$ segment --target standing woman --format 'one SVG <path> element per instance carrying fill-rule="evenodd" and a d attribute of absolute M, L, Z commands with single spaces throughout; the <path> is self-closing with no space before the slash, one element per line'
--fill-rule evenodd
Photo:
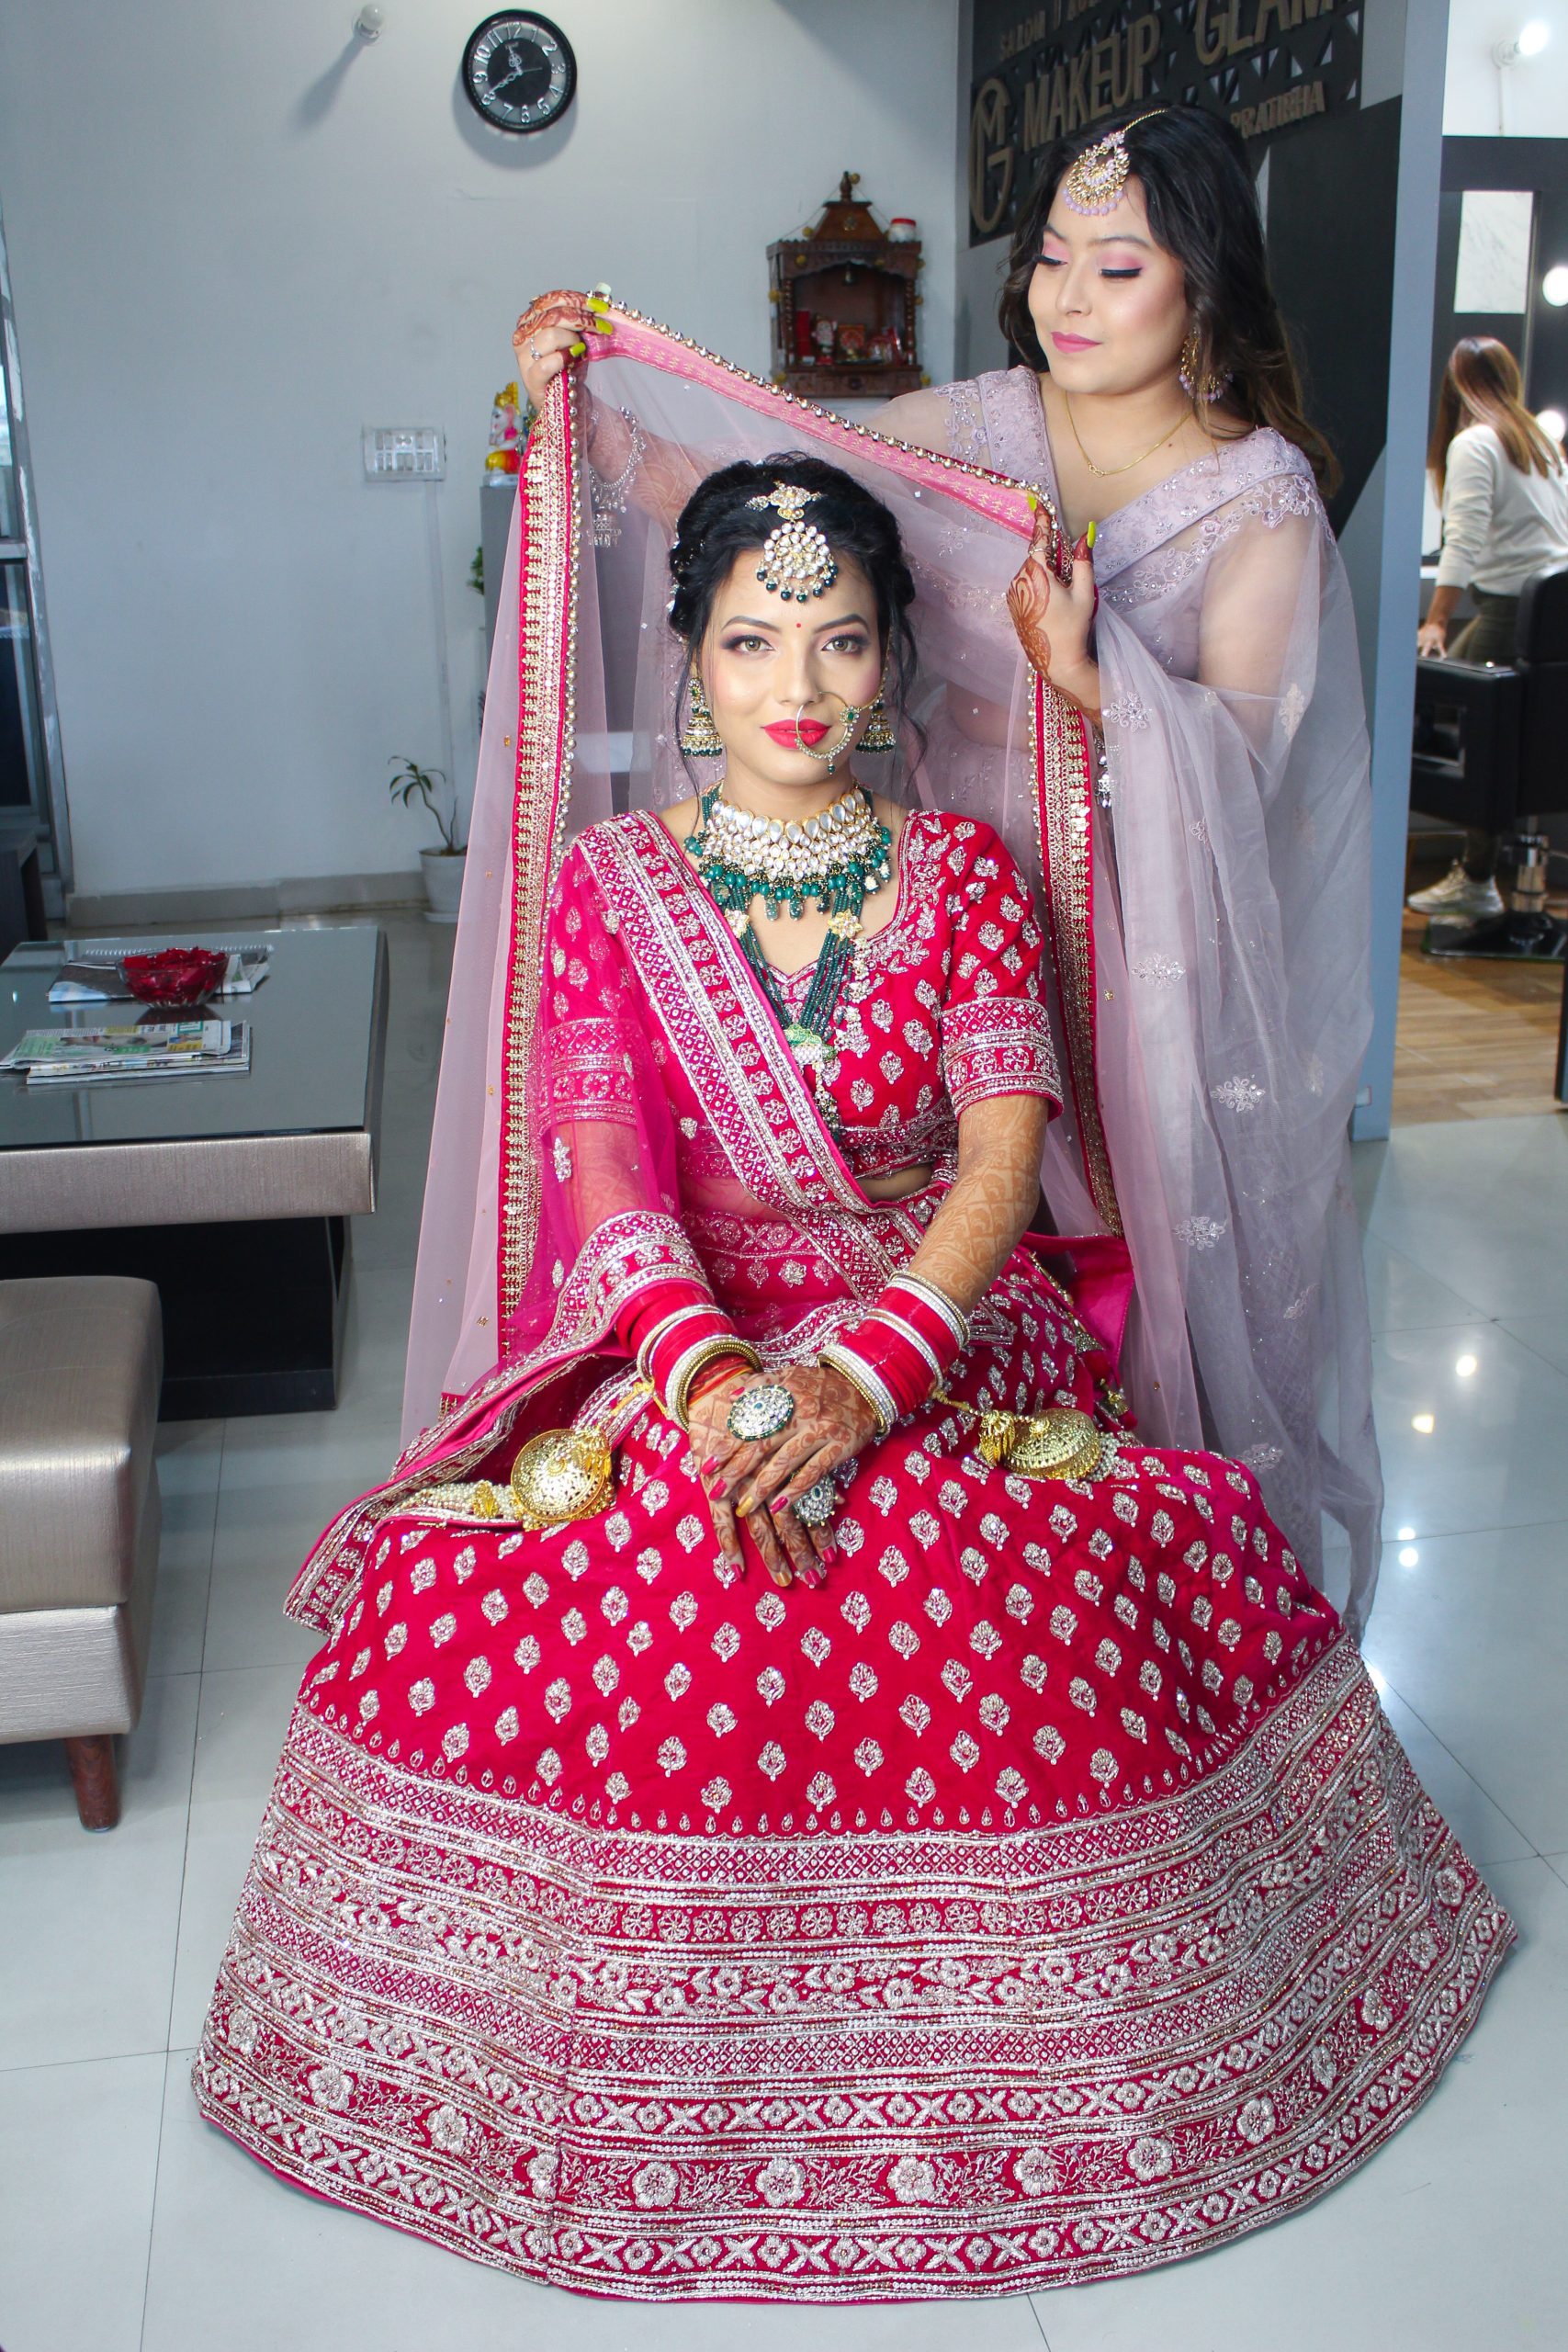
<path fill-rule="evenodd" d="M 1368 749 L 1349 592 L 1319 495 L 1336 479 L 1331 453 L 1303 414 L 1299 382 L 1268 277 L 1258 211 L 1240 139 L 1213 113 L 1179 105 L 1145 114 L 1108 137 L 1056 142 L 1015 233 L 999 307 L 1004 333 L 1026 364 L 893 401 L 874 421 L 879 430 L 1043 487 L 1076 544 L 1071 582 L 1054 578 L 1039 540 L 1008 600 L 1028 661 L 1079 707 L 1104 748 L 1094 847 L 1100 1067 L 1107 1137 L 1136 1274 L 1139 1315 L 1127 1356 L 1142 1426 L 1166 1442 L 1216 1443 L 1254 1468 L 1292 1541 L 1358 1621 L 1365 1616 L 1374 1572 L 1382 1487 L 1371 1420 L 1368 1315 L 1348 1170 L 1348 1126 L 1370 1030 Z M 982 756 L 998 715 L 965 699 L 950 715 Z"/>
<path fill-rule="evenodd" d="M 1568 470 L 1562 453 L 1525 405 L 1519 365 L 1506 345 L 1492 337 L 1463 337 L 1455 345 L 1445 371 L 1427 459 L 1444 519 L 1436 591 L 1417 639 L 1419 652 L 1474 663 L 1507 663 L 1512 658 L 1519 594 L 1528 577 L 1568 559 Z M 1495 878 L 1498 837 L 1473 830 L 1467 834 L 1464 854 L 1443 880 L 1407 900 L 1413 912 L 1466 922 L 1483 921 L 1504 911 Z M 1477 614 L 1450 639 L 1453 610 L 1468 587 Z"/>

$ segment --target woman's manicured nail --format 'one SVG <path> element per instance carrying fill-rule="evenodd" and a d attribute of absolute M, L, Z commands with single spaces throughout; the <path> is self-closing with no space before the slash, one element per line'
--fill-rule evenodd
<path fill-rule="evenodd" d="M 781 1493 L 773 1498 L 769 1507 L 773 1515 L 779 1516 L 789 1508 L 790 1499 L 787 1493 Z"/>
<path fill-rule="evenodd" d="M 711 1497 L 715 1499 L 723 1498 L 728 1492 L 727 1483 L 721 1479 L 717 1479 L 713 1482 L 710 1490 Z"/>
<path fill-rule="evenodd" d="M 820 1555 L 824 1567 L 831 1566 L 836 1564 L 839 1555 L 836 1548 L 830 1545 L 824 1548 Z"/>
<path fill-rule="evenodd" d="M 1027 503 L 1032 512 L 1039 511 L 1039 500 L 1036 494 L 1031 490 L 1027 490 L 1026 494 Z"/>
<path fill-rule="evenodd" d="M 586 345 L 582 340 L 577 340 L 572 342 L 569 347 L 570 356 L 580 356 L 585 355 Z"/>
<path fill-rule="evenodd" d="M 701 1465 L 701 1476 L 709 1476 L 717 1469 L 717 1455 L 710 1455 Z"/>
<path fill-rule="evenodd" d="M 1092 550 L 1096 541 L 1098 527 L 1097 523 L 1091 519 L 1088 526 L 1085 537 L 1086 547 Z"/>

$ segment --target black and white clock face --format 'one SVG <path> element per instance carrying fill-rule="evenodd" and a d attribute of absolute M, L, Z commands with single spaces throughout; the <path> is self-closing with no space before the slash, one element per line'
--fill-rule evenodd
<path fill-rule="evenodd" d="M 511 11 L 488 17 L 470 36 L 464 52 L 461 74 L 464 90 L 478 111 L 491 125 L 513 134 L 541 130 L 558 119 L 571 103 L 576 85 L 576 59 L 562 32 L 547 18 L 533 12 Z"/>

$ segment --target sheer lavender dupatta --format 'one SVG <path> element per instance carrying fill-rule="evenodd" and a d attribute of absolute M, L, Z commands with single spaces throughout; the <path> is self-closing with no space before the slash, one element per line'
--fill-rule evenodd
<path fill-rule="evenodd" d="M 1171 1434 L 1237 1455 L 1257 1470 L 1271 1510 L 1310 1566 L 1320 1510 L 1348 1538 L 1348 1562 L 1330 1532 L 1325 1584 L 1357 1625 L 1364 1623 L 1375 1579 L 1382 1488 L 1371 1404 L 1370 1333 L 1357 1221 L 1348 1179 L 1348 1127 L 1370 1029 L 1370 797 L 1367 741 L 1349 589 L 1305 459 L 1291 443 L 1262 430 L 1228 445 L 1103 520 L 1095 550 L 1107 771 L 1094 820 L 1100 1102 L 1144 1306 L 1179 1295 L 1184 1316 L 1143 1315 L 1142 1344 L 1155 1353 Z M 1036 378 L 1021 367 L 893 403 L 882 426 L 1055 491 Z"/>

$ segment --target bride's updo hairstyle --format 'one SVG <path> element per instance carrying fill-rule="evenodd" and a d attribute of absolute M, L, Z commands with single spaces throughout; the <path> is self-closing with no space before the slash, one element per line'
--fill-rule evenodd
<path fill-rule="evenodd" d="M 1254 427 L 1271 427 L 1303 451 L 1325 496 L 1338 485 L 1339 469 L 1326 441 L 1304 417 L 1300 379 L 1269 281 L 1260 218 L 1243 140 L 1224 118 L 1198 105 L 1173 105 L 1128 126 L 1124 143 L 1130 173 L 1141 185 L 1150 227 L 1156 243 L 1181 265 L 1199 345 L 1195 382 L 1229 374 L 1224 406 Z M 1056 140 L 1046 152 L 1034 192 L 1018 218 L 998 305 L 1000 327 L 1014 349 L 1037 371 L 1050 368 L 1031 318 L 1028 297 L 1059 182 L 1077 156 L 1107 137 L 1116 125 L 1102 122 L 1079 135 Z M 1210 413 L 1196 394 L 1192 405 L 1201 422 Z"/>
<path fill-rule="evenodd" d="M 896 520 L 886 505 L 845 471 L 820 459 L 797 453 L 783 453 L 757 463 L 737 462 L 705 478 L 682 511 L 669 561 L 674 589 L 668 608 L 671 625 L 687 649 L 680 691 L 683 701 L 694 658 L 705 634 L 716 595 L 739 554 L 759 552 L 782 518 L 776 507 L 749 503 L 784 483 L 812 493 L 801 519 L 823 533 L 839 561 L 852 560 L 865 576 L 874 597 L 877 632 L 886 669 L 886 709 L 894 720 L 904 715 L 915 675 L 916 644 L 908 614 L 917 594 Z"/>

